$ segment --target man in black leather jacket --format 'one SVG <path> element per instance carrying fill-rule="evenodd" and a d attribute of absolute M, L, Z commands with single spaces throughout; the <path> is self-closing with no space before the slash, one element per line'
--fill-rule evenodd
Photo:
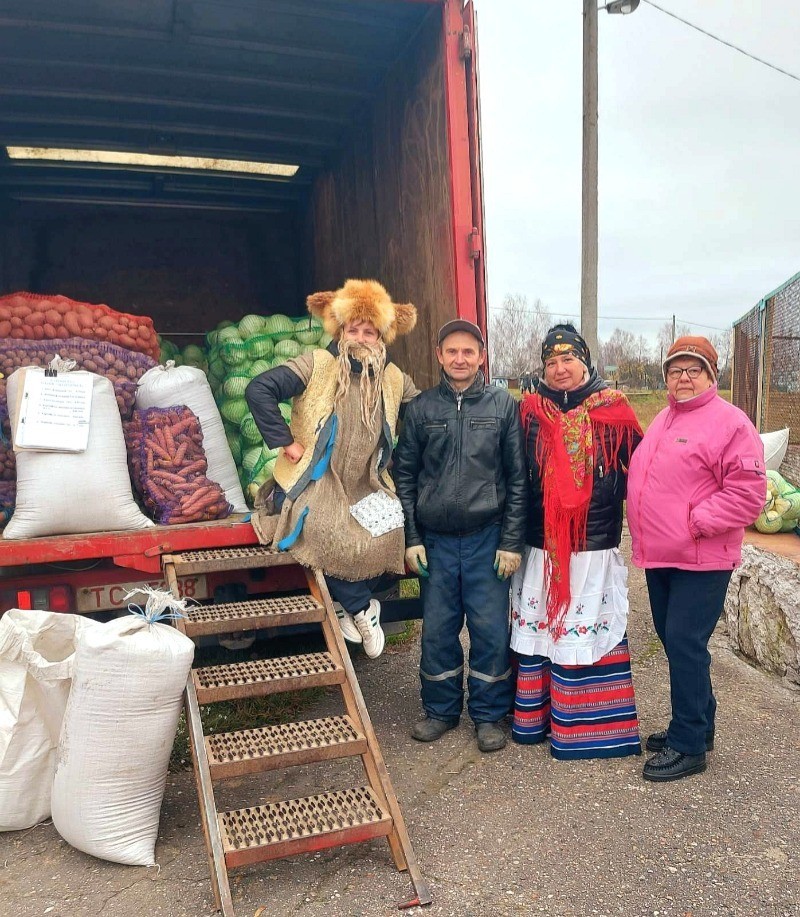
<path fill-rule="evenodd" d="M 421 693 L 426 716 L 411 731 L 418 741 L 434 741 L 458 724 L 464 701 L 464 657 L 459 637 L 465 618 L 470 636 L 467 709 L 476 727 L 480 750 L 493 751 L 503 747 L 507 739 L 499 724 L 511 708 L 513 688 L 509 649 L 508 577 L 519 567 L 524 540 L 527 478 L 518 405 L 506 391 L 486 384 L 480 367 L 484 357 L 484 341 L 479 327 L 459 318 L 446 324 L 439 332 L 437 354 L 442 370 L 441 384 L 420 394 L 408 407 L 392 473 L 406 518 L 406 562 L 421 578 L 423 609 L 422 657 L 420 667 Z"/>

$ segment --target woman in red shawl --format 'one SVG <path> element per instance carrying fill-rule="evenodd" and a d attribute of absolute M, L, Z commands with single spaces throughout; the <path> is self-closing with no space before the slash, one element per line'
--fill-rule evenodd
<path fill-rule="evenodd" d="M 625 395 L 606 386 L 593 368 L 587 344 L 571 324 L 558 324 L 548 332 L 542 347 L 543 377 L 535 391 L 524 399 L 521 409 L 531 489 L 531 501 L 523 562 L 512 583 L 512 649 L 517 653 L 519 664 L 512 738 L 522 744 L 542 743 L 550 734 L 551 754 L 560 760 L 642 754 L 626 634 L 628 608 L 627 570 L 618 549 L 621 539 L 627 467 L 632 452 L 643 434 Z"/>

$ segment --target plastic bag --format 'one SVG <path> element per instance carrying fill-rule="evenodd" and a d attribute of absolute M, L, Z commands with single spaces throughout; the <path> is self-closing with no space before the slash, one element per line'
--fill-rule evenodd
<path fill-rule="evenodd" d="M 93 380 L 92 405 L 88 445 L 84 452 L 72 453 L 23 451 L 17 454 L 17 496 L 15 512 L 3 532 L 3 538 L 22 539 L 37 536 L 140 529 L 153 525 L 134 504 L 121 420 L 111 383 L 100 375 L 88 374 Z M 9 404 L 15 407 L 22 374 L 17 370 L 8 381 Z M 45 372 L 38 369 L 31 369 L 27 372 Z M 12 408 L 12 427 L 15 420 Z"/>
<path fill-rule="evenodd" d="M 167 593 L 147 589 L 148 601 L 145 611 L 130 605 L 136 616 L 125 616 L 87 631 L 78 642 L 71 690 L 58 747 L 58 757 L 53 786 L 52 820 L 60 835 L 74 847 L 99 858 L 131 865 L 153 866 L 156 839 L 171 750 L 194 653 L 193 641 L 171 626 L 157 622 L 185 610 L 186 600 L 175 600 Z"/>
<path fill-rule="evenodd" d="M 87 629 L 97 626 L 95 622 L 80 616 L 43 611 L 11 609 L 0 618 L 0 831 L 18 830 L 30 827 L 51 816 L 51 790 L 55 769 L 58 740 L 69 692 L 77 637 Z"/>

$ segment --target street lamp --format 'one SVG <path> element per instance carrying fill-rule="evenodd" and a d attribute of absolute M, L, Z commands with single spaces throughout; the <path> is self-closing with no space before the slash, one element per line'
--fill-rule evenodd
<path fill-rule="evenodd" d="M 640 0 L 612 0 L 600 8 L 604 9 L 611 14 L 619 14 L 626 15 L 635 11 L 639 5 Z"/>
<path fill-rule="evenodd" d="M 581 331 L 593 355 L 598 356 L 597 318 L 598 282 L 598 62 L 597 52 L 598 36 L 597 0 L 583 0 L 583 142 L 582 165 L 582 243 L 581 266 Z M 598 9 L 605 9 L 608 13 L 626 15 L 634 12 L 641 0 L 611 0 Z"/>

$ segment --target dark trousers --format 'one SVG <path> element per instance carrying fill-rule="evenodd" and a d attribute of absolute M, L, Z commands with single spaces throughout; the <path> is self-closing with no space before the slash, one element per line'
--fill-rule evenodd
<path fill-rule="evenodd" d="M 339 579 L 325 574 L 325 580 L 333 600 L 339 603 L 346 612 L 353 615 L 365 609 L 368 605 L 383 578 L 379 576 L 366 580 L 352 582 Z"/>
<path fill-rule="evenodd" d="M 453 536 L 429 533 L 424 537 L 430 578 L 421 578 L 423 609 L 422 651 L 420 670 L 422 703 L 427 715 L 447 722 L 458 722 L 464 699 L 464 652 L 459 638 L 466 619 L 470 639 L 468 685 L 468 713 L 475 723 L 499 721 L 508 714 L 514 696 L 509 645 L 509 582 L 498 580 L 493 565 L 500 538 L 500 526 L 489 526 L 468 536 Z"/>
<path fill-rule="evenodd" d="M 725 597 L 732 571 L 687 571 L 674 568 L 646 569 L 646 578 L 655 629 L 664 647 L 669 666 L 672 718 L 667 731 L 667 744 L 676 751 L 697 756 L 705 751 L 706 734 L 715 730 L 716 701 L 712 689 L 708 643 L 723 610 Z"/>

